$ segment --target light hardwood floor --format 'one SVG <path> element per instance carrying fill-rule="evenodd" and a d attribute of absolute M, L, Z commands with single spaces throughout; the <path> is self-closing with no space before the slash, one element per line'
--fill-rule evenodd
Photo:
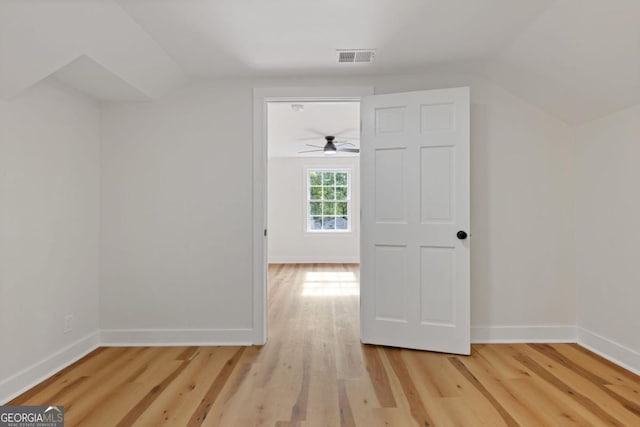
<path fill-rule="evenodd" d="M 358 338 L 358 269 L 352 265 L 276 265 L 270 267 L 270 334 L 268 344 L 262 347 L 176 347 L 101 348 L 14 400 L 11 404 L 65 404 L 67 426 L 308 426 L 536 426 L 640 426 L 640 378 L 573 344 L 473 345 L 473 356 L 466 357 L 361 345 Z"/>

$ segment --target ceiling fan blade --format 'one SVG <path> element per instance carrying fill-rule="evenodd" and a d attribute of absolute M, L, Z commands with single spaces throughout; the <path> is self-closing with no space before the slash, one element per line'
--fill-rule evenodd
<path fill-rule="evenodd" d="M 305 131 L 315 134 L 323 138 L 327 135 L 332 135 L 327 133 L 321 132 L 316 129 L 312 128 L 306 128 Z"/>
<path fill-rule="evenodd" d="M 356 153 L 360 153 L 360 149 L 348 148 L 338 148 L 337 151 L 344 152 Z"/>
<path fill-rule="evenodd" d="M 307 146 L 316 148 L 321 149 L 322 149 L 325 147 L 311 144 L 304 144 Z"/>
<path fill-rule="evenodd" d="M 321 140 L 325 139 L 320 137 L 314 136 L 312 137 L 301 137 L 296 139 L 299 141 L 315 141 Z"/>
<path fill-rule="evenodd" d="M 299 151 L 298 154 L 307 153 L 316 152 L 320 152 L 324 151 L 323 149 L 319 149 L 317 150 L 311 150 Z"/>
<path fill-rule="evenodd" d="M 306 131 L 310 133 L 315 134 L 323 138 L 325 138 L 327 135 L 331 135 L 335 137 L 340 137 L 340 139 L 344 139 L 359 140 L 359 137 L 351 136 L 341 136 L 345 134 L 352 132 L 358 132 L 357 128 L 347 128 L 335 133 L 330 133 L 322 132 L 314 128 L 305 128 L 305 132 Z M 315 139 L 315 137 L 309 137 L 305 138 L 299 138 L 300 140 L 309 139 Z"/>
<path fill-rule="evenodd" d="M 345 145 L 356 146 L 352 143 L 344 141 L 342 141 L 335 143 L 335 142 L 333 143 L 337 146 L 343 146 Z"/>
<path fill-rule="evenodd" d="M 316 136 L 312 137 L 301 137 L 296 139 L 299 141 L 315 141 L 320 140 L 325 138 L 314 137 Z M 361 139 L 358 137 L 349 137 L 344 136 L 340 137 L 341 142 L 343 140 L 349 140 L 358 141 Z"/>
<path fill-rule="evenodd" d="M 354 128 L 347 128 L 338 132 L 330 134 L 328 135 L 332 135 L 337 137 L 343 134 L 344 134 L 356 131 L 358 129 Z"/>

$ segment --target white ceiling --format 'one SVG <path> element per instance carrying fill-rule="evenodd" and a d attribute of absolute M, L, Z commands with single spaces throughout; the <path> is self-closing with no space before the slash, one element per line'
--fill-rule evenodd
<path fill-rule="evenodd" d="M 201 76 L 230 76 L 375 74 L 416 72 L 463 62 L 466 72 L 479 73 L 569 123 L 582 122 L 640 102 L 640 0 L 350 0 L 303 1 L 299 0 L 240 1 L 187 0 L 183 1 L 118 0 L 123 7 L 181 66 L 187 74 Z M 378 48 L 375 64 L 369 66 L 337 65 L 335 59 L 335 48 Z"/>
<path fill-rule="evenodd" d="M 156 98 L 165 94 L 182 83 L 184 76 L 179 65 L 113 0 L 0 0 L 0 97 L 9 98 L 32 85 L 64 68 L 62 79 L 68 77 L 78 81 L 78 85 L 90 90 L 89 94 L 100 93 L 104 94 L 117 87 L 117 93 L 127 95 L 123 100 L 128 101 L 133 88 L 143 97 Z"/>
<path fill-rule="evenodd" d="M 640 0 L 563 0 L 556 1 L 485 64 L 484 72 L 495 82 L 570 123 L 586 121 L 629 106 L 640 103 Z"/>
<path fill-rule="evenodd" d="M 191 75 L 206 76 L 226 76 L 306 73 L 323 74 L 353 73 L 353 66 L 337 66 L 335 50 L 339 48 L 378 48 L 378 55 L 373 66 L 357 69 L 358 73 L 378 73 L 403 72 L 408 69 L 443 62 L 463 60 L 491 55 L 514 37 L 550 4 L 551 0 L 325 0 L 216 1 L 209 0 L 118 0 L 124 9 Z"/>
<path fill-rule="evenodd" d="M 330 135 L 336 136 L 336 143 L 341 141 L 351 143 L 346 148 L 359 148 L 360 104 L 356 102 L 295 102 L 304 106 L 304 111 L 295 111 L 291 108 L 292 102 L 273 102 L 268 104 L 267 110 L 268 122 L 267 130 L 268 140 L 268 154 L 270 158 L 277 157 L 325 157 L 323 152 L 300 153 L 300 151 L 312 150 L 317 149 L 306 144 L 323 147 L 326 141 L 323 136 Z M 358 156 L 358 154 L 339 152 L 331 157 L 349 157 Z"/>
<path fill-rule="evenodd" d="M 0 96 L 9 97 L 84 55 L 130 87 L 121 93 L 131 95 L 131 88 L 152 99 L 165 94 L 187 77 L 237 77 L 367 75 L 418 73 L 447 69 L 480 74 L 567 122 L 579 123 L 640 102 L 640 0 L 188 0 L 0 0 Z M 65 73 L 85 86 L 97 93 L 107 93 L 115 80 L 87 78 L 95 75 L 107 76 L 95 67 L 80 63 Z M 339 48 L 377 48 L 375 64 L 337 64 L 335 50 Z"/>

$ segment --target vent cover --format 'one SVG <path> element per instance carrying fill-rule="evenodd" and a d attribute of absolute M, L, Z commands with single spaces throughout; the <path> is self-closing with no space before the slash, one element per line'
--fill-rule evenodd
<path fill-rule="evenodd" d="M 371 49 L 338 49 L 337 52 L 338 59 L 338 63 L 372 63 L 375 57 L 375 50 Z"/>

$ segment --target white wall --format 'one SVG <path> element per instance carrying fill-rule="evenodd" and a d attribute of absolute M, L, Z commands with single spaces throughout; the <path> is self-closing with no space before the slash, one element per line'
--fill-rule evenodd
<path fill-rule="evenodd" d="M 586 345 L 613 358 L 640 373 L 640 310 L 637 305 L 640 300 L 640 271 L 638 267 L 638 246 L 640 239 L 640 202 L 638 186 L 640 182 L 640 169 L 637 164 L 640 157 L 640 105 L 583 125 L 576 128 L 577 144 L 577 195 L 576 222 L 578 305 L 578 325 L 580 329 L 580 340 Z"/>
<path fill-rule="evenodd" d="M 359 263 L 359 157 L 306 158 L 270 158 L 268 164 L 268 255 L 270 263 Z M 306 231 L 306 171 L 310 168 L 343 168 L 351 170 L 351 231 L 344 233 L 310 233 Z"/>
<path fill-rule="evenodd" d="M 100 114 L 98 107 L 94 102 L 54 81 L 46 80 L 10 101 L 0 101 L 0 247 L 0 396 L 0 403 L 25 385 L 37 380 L 90 349 L 97 343 L 98 315 L 99 166 Z M 67 313 L 74 315 L 73 330 L 63 335 L 64 317 Z"/>
<path fill-rule="evenodd" d="M 206 86 L 193 86 L 155 103 L 112 106 L 103 109 L 102 180 L 102 272 L 100 320 L 105 342 L 172 342 L 175 334 L 179 334 L 178 342 L 248 342 L 252 325 L 251 282 L 251 147 L 252 93 L 250 87 L 222 82 Z"/>
<path fill-rule="evenodd" d="M 198 82 L 154 104 L 114 105 L 103 110 L 102 256 L 101 327 L 112 331 L 103 335 L 108 341 L 135 342 L 202 340 L 215 338 L 236 341 L 248 340 L 245 329 L 252 327 L 251 259 L 252 87 L 323 85 L 375 86 L 377 93 L 470 85 L 472 94 L 472 313 L 473 335 L 479 339 L 574 339 L 575 301 L 573 254 L 573 207 L 571 131 L 566 125 L 480 77 L 450 74 L 326 80 L 298 80 Z M 204 334 L 192 329 L 205 329 Z"/>

